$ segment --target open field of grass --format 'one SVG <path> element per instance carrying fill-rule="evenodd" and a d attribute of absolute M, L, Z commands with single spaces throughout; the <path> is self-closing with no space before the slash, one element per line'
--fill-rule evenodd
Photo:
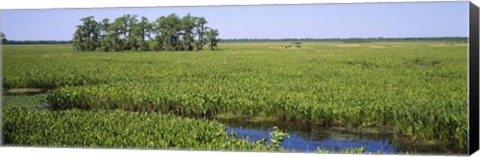
<path fill-rule="evenodd" d="M 433 141 L 437 143 L 450 143 L 466 149 L 467 141 L 467 44 L 461 43 L 427 42 L 382 42 L 360 43 L 325 42 L 304 42 L 301 48 L 283 48 L 288 43 L 276 42 L 258 42 L 256 43 L 222 43 L 219 51 L 181 52 L 119 52 L 115 53 L 95 52 L 73 52 L 71 45 L 34 45 L 4 46 L 2 51 L 3 65 L 3 87 L 7 89 L 24 88 L 38 88 L 52 90 L 44 96 L 50 110 L 59 114 L 90 115 L 85 121 L 97 121 L 90 118 L 95 115 L 116 121 L 115 116 L 134 115 L 120 110 L 140 112 L 158 112 L 152 118 L 162 118 L 163 114 L 182 116 L 211 117 L 228 115 L 252 117 L 272 117 L 276 119 L 304 123 L 322 125 L 326 127 L 338 126 L 350 128 L 359 127 L 388 127 L 400 135 L 407 136 L 416 141 Z M 12 130 L 22 130 L 16 123 L 29 121 L 14 115 L 19 110 L 7 110 L 5 128 Z M 10 140 L 11 144 L 29 144 L 16 141 L 34 138 L 20 132 L 13 134 L 5 134 L 7 139 L 17 138 L 20 140 Z M 171 147 L 160 145 L 155 148 L 208 148 L 197 141 L 192 145 L 176 145 Z M 65 146 L 88 146 L 69 142 L 46 141 Z M 55 115 L 46 115 L 42 112 L 28 112 L 33 117 L 55 117 Z M 145 142 L 130 147 L 146 146 Z M 70 121 L 56 117 L 54 121 Z M 211 148 L 227 148 L 215 145 Z M 247 146 L 243 149 L 253 148 L 257 146 Z M 31 125 L 41 129 L 45 129 L 38 125 Z M 154 124 L 147 123 L 146 127 Z"/>

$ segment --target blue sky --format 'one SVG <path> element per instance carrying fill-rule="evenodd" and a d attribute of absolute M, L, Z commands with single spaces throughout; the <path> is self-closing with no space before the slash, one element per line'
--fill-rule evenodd
<path fill-rule="evenodd" d="M 363 37 L 425 37 L 468 36 L 468 2 L 422 2 L 418 3 L 375 3 L 341 4 L 291 5 L 230 6 L 194 7 L 173 7 L 139 8 L 76 9 L 25 10 L 0 10 L 0 30 L 5 33 L 8 40 L 70 40 L 75 30 L 75 25 L 81 24 L 79 19 L 88 16 L 94 16 L 98 21 L 104 18 L 114 19 L 125 14 L 135 14 L 139 16 L 145 16 L 151 21 L 161 16 L 175 13 L 180 16 L 190 13 L 194 16 L 204 16 L 208 21 L 208 26 L 218 29 L 220 33 L 219 37 L 224 39 L 231 38 L 340 38 Z"/>

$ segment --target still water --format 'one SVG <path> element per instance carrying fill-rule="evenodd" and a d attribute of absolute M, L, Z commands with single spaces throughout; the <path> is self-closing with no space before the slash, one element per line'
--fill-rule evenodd
<path fill-rule="evenodd" d="M 365 131 L 351 130 L 330 128 L 330 129 L 306 125 L 307 124 L 292 124 L 272 123 L 244 122 L 236 120 L 218 120 L 228 126 L 226 130 L 230 135 L 234 130 L 237 137 L 247 138 L 252 142 L 263 138 L 269 141 L 270 132 L 274 131 L 272 126 L 276 126 L 288 133 L 290 137 L 284 139 L 282 146 L 286 149 L 293 149 L 297 152 L 315 152 L 317 148 L 331 150 L 339 150 L 349 148 L 365 147 L 366 152 L 388 154 L 461 154 L 462 150 L 456 149 L 458 148 L 441 146 L 433 144 L 427 144 L 419 142 L 413 142 L 408 138 L 396 137 L 390 130 Z"/>
<path fill-rule="evenodd" d="M 282 144 L 284 148 L 292 150 L 293 149 L 298 152 L 315 152 L 317 148 L 332 150 L 337 149 L 344 149 L 354 147 L 364 147 L 367 152 L 375 152 L 380 151 L 384 153 L 396 153 L 395 148 L 390 140 L 383 140 L 379 139 L 377 140 L 359 137 L 348 135 L 335 135 L 326 131 L 320 136 L 331 136 L 333 135 L 338 137 L 323 138 L 316 135 L 311 134 L 307 137 L 299 135 L 293 133 L 289 133 L 290 138 L 285 138 Z M 262 130 L 255 129 L 239 128 L 227 127 L 227 131 L 230 135 L 234 129 L 237 136 L 243 138 L 249 138 L 249 140 L 253 142 L 262 138 L 269 140 L 269 135 L 272 129 Z"/>

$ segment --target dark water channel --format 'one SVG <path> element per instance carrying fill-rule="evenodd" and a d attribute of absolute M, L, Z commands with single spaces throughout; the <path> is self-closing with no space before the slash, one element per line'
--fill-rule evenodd
<path fill-rule="evenodd" d="M 217 120 L 227 125 L 227 131 L 230 135 L 234 130 L 237 137 L 247 138 L 252 142 L 264 138 L 269 140 L 270 132 L 273 131 L 272 127 L 276 126 L 288 133 L 290 137 L 285 139 L 282 145 L 285 149 L 295 149 L 296 152 L 315 152 L 317 148 L 331 150 L 339 150 L 349 148 L 364 147 L 366 152 L 388 154 L 460 154 L 462 152 L 451 147 L 446 147 L 430 144 L 415 143 L 408 139 L 396 137 L 392 132 L 386 129 L 373 131 L 357 130 L 353 129 L 349 130 L 338 128 L 330 128 L 330 129 L 312 126 L 305 124 L 292 124 L 275 122 L 263 123 L 234 120 L 218 119 Z"/>

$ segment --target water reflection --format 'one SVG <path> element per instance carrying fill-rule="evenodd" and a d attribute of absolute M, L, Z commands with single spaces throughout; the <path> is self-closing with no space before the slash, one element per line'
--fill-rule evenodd
<path fill-rule="evenodd" d="M 446 147 L 437 145 L 417 143 L 411 141 L 411 139 L 395 137 L 392 131 L 388 130 L 373 131 L 369 132 L 354 130 L 344 130 L 332 128 L 327 129 L 321 127 L 302 124 L 297 124 L 281 122 L 251 122 L 239 120 L 216 119 L 219 121 L 227 125 L 227 131 L 230 135 L 233 129 L 238 137 L 247 138 L 252 142 L 262 138 L 269 140 L 269 135 L 273 126 L 276 126 L 288 133 L 291 137 L 285 139 L 282 146 L 287 149 L 294 149 L 298 152 L 315 152 L 317 148 L 331 150 L 335 150 L 358 147 L 364 147 L 367 152 L 375 153 L 380 152 L 384 154 L 406 154 L 456 154 L 463 153 L 463 150 L 452 147 Z"/>
<path fill-rule="evenodd" d="M 396 153 L 391 141 L 385 140 L 378 140 L 362 139 L 346 138 L 342 140 L 333 138 L 312 138 L 306 138 L 293 133 L 289 133 L 290 137 L 285 139 L 282 146 L 287 149 L 293 149 L 299 152 L 314 152 L 318 148 L 332 150 L 339 149 L 343 149 L 355 147 L 365 147 L 366 151 L 371 152 L 376 152 L 380 150 L 384 153 Z M 269 134 L 272 130 L 270 129 L 264 130 L 241 128 L 227 127 L 227 131 L 230 135 L 234 130 L 237 136 L 237 137 L 246 138 L 248 137 L 251 142 L 258 140 L 262 138 L 269 140 Z"/>

